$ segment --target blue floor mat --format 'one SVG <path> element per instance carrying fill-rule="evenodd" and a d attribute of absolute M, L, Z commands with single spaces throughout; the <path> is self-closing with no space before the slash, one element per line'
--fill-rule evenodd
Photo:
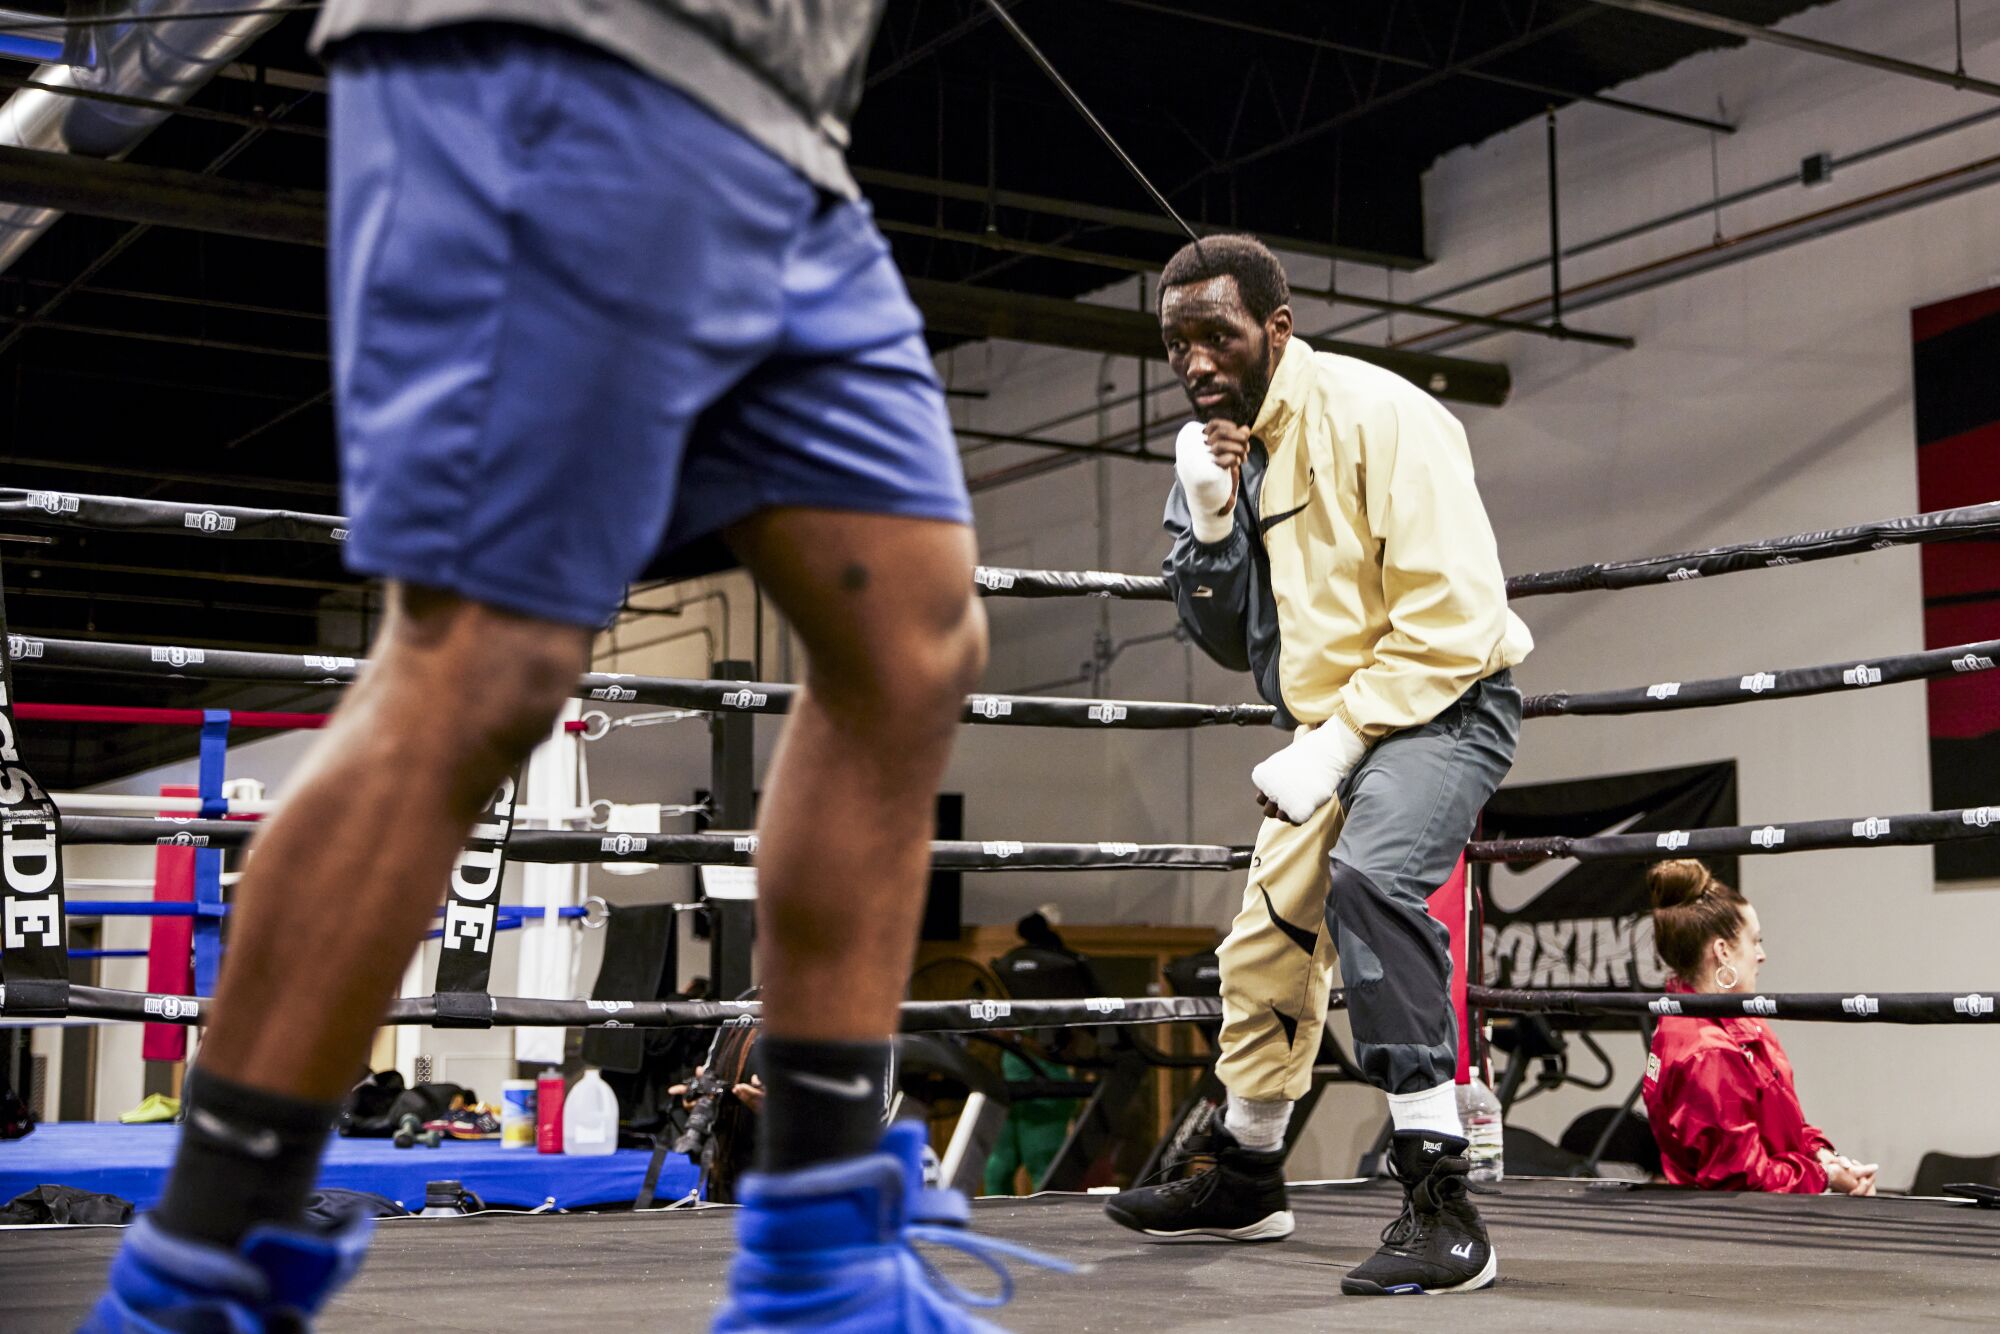
<path fill-rule="evenodd" d="M 456 1179 L 491 1205 L 535 1207 L 552 1198 L 559 1209 L 630 1202 L 639 1192 L 650 1156 L 646 1150 L 624 1149 L 607 1156 L 579 1157 L 540 1154 L 533 1149 L 502 1149 L 497 1141 L 446 1141 L 437 1149 L 397 1150 L 389 1140 L 332 1138 L 318 1185 L 374 1192 L 421 1210 L 427 1181 Z M 38 1126 L 32 1134 L 18 1141 L 0 1141 L 0 1204 L 39 1185 L 54 1184 L 123 1197 L 142 1210 L 152 1206 L 162 1192 L 181 1128 L 173 1124 L 57 1123 Z M 669 1201 L 686 1195 L 696 1185 L 697 1169 L 685 1155 L 668 1154 L 657 1190 L 659 1200 Z"/>

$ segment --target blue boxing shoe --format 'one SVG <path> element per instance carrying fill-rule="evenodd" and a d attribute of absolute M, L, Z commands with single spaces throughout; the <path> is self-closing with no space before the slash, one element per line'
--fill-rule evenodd
<path fill-rule="evenodd" d="M 334 1291 L 356 1273 L 364 1260 L 373 1220 L 359 1212 L 326 1231 L 301 1226 L 256 1228 L 235 1252 L 165 1233 L 147 1216 L 133 1226 L 111 1267 L 108 1290 L 80 1328 L 81 1334 L 302 1334 Z"/>
<path fill-rule="evenodd" d="M 921 1122 L 899 1122 L 889 1128 L 877 1153 L 781 1174 L 752 1174 L 742 1180 L 738 1254 L 730 1267 L 728 1295 L 713 1325 L 718 1334 L 810 1330 L 834 1334 L 998 1334 L 998 1327 L 970 1314 L 964 1307 L 998 1307 L 1008 1300 L 1013 1285 L 1002 1261 L 1009 1258 L 1065 1273 L 1075 1267 L 1015 1245 L 966 1231 L 970 1205 L 959 1192 L 924 1187 L 922 1161 L 925 1133 Z M 975 1295 L 950 1282 L 914 1249 L 917 1241 L 950 1247 L 979 1258 L 999 1277 L 1000 1291 L 992 1297 Z"/>

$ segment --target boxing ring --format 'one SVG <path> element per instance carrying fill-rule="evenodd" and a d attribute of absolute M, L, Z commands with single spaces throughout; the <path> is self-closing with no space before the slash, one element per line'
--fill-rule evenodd
<path fill-rule="evenodd" d="M 1501 1193 L 1480 1197 L 1506 1276 L 1476 1315 L 1492 1331 L 1623 1320 L 1667 1330 L 1812 1321 L 1836 1330 L 1991 1319 L 2000 1302 L 2000 1213 L 1939 1200 L 1732 1196 L 1510 1179 Z M 1029 1279 L 1006 1316 L 1014 1329 L 1396 1328 L 1419 1313 L 1330 1300 L 1342 1271 L 1373 1251 L 1394 1186 L 1351 1182 L 1299 1189 L 1300 1233 L 1287 1247 L 1165 1246 L 1135 1242 L 1083 1196 L 978 1203 L 981 1229 L 1097 1266 L 1084 1292 L 1061 1280 Z M 638 1311 L 683 1311 L 690 1329 L 713 1302 L 729 1249 L 729 1213 L 704 1208 L 660 1215 L 386 1221 L 368 1269 L 323 1325 L 328 1330 L 374 1328 L 389 1317 L 445 1324 L 504 1284 L 511 1316 L 541 1329 L 597 1328 Z M 206 996 L 77 986 L 68 980 L 64 923 L 104 914 L 186 916 L 197 924 L 196 955 L 218 956 L 230 907 L 220 879 L 188 905 L 66 899 L 59 850 L 84 844 L 240 849 L 270 807 L 231 801 L 206 783 L 199 797 L 35 811 L 11 815 L 8 837 L 47 856 L 46 884 L 27 895 L 10 883 L 0 909 L 40 927 L 0 954 L 0 1021 L 202 1022 Z M 2000 805 L 1933 811 L 1860 810 L 1777 823 L 1586 837 L 1474 842 L 1467 860 L 1493 863 L 1854 850 L 2000 836 Z M 1998 1026 L 1999 963 L 1987 988 L 1962 992 L 1730 995 L 1469 989 L 1468 1032 L 1484 1013 L 1756 1015 L 1776 1020 Z M 1538 719 L 1731 706 L 1994 671 L 2000 640 L 1801 668 L 1741 663 L 1731 676 L 1531 696 L 1524 713 Z M 1679 583 L 1923 543 L 2000 537 L 2000 503 L 1833 530 L 1509 579 L 1512 598 Z M 758 1020 L 755 1003 L 540 999 L 491 994 L 485 969 L 447 948 L 431 995 L 398 999 L 386 1022 L 451 1027 L 705 1028 Z M 594 810 L 530 812 L 509 797 L 493 809 L 499 832 L 466 854 L 539 864 L 755 865 L 756 837 L 745 829 L 635 835 L 606 832 Z M 59 639 L 11 632 L 6 660 L 75 675 L 344 687 L 366 667 L 357 659 Z M 0 489 L 0 521 L 138 530 L 205 540 L 339 543 L 346 531 L 339 517 Z M 932 866 L 965 872 L 1163 869 L 1235 873 L 1249 864 L 1246 846 L 1030 841 L 937 841 Z M 1213 1021 L 1214 997 L 909 1002 L 904 1032 L 970 1032 Z M 116 1235 L 82 1228 L 64 1233 L 0 1231 L 12 1329 L 64 1328 L 90 1297 Z M 964 724 L 1097 730 L 1268 726 L 1268 706 L 980 694 L 965 701 Z M 590 674 L 574 690 L 594 710 L 573 727 L 601 738 L 638 709 L 666 709 L 728 720 L 786 713 L 797 690 L 783 683 Z M 1162 580 L 1122 574 L 983 568 L 975 581 L 985 597 L 1167 599 Z M 447 946 L 536 918 L 540 912 L 463 900 L 456 890 L 443 911 Z M 91 706 L 39 700 L 15 705 L 9 728 L 76 719 Z M 722 930 L 726 969 L 748 971 L 747 932 Z M 618 910 L 597 900 L 557 917 L 584 930 Z M 747 904 L 711 905 L 724 922 Z M 0 1155 L 33 1151 L 33 1135 Z"/>

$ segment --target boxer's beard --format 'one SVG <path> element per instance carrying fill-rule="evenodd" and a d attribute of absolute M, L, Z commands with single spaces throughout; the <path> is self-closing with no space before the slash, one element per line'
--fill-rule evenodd
<path fill-rule="evenodd" d="M 1272 372 L 1271 357 L 1271 341 L 1267 331 L 1261 334 L 1263 342 L 1262 356 L 1255 371 L 1246 375 L 1237 398 L 1238 414 L 1232 414 L 1232 418 L 1238 425 L 1248 428 L 1256 421 L 1268 392 Z"/>

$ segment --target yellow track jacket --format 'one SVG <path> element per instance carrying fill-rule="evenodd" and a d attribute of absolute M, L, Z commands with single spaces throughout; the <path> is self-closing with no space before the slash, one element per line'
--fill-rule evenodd
<path fill-rule="evenodd" d="M 1261 696 L 1278 709 L 1280 726 L 1338 719 L 1371 742 L 1390 732 L 1430 722 L 1479 679 L 1523 661 L 1533 647 L 1529 630 L 1508 608 L 1496 543 L 1478 491 L 1463 427 L 1440 403 L 1398 375 L 1360 360 L 1314 351 L 1296 337 L 1286 346 L 1253 429 L 1229 536 L 1204 545 L 1192 536 L 1185 495 L 1175 483 L 1164 522 L 1175 542 L 1162 568 L 1188 633 L 1216 662 L 1255 674 Z"/>

